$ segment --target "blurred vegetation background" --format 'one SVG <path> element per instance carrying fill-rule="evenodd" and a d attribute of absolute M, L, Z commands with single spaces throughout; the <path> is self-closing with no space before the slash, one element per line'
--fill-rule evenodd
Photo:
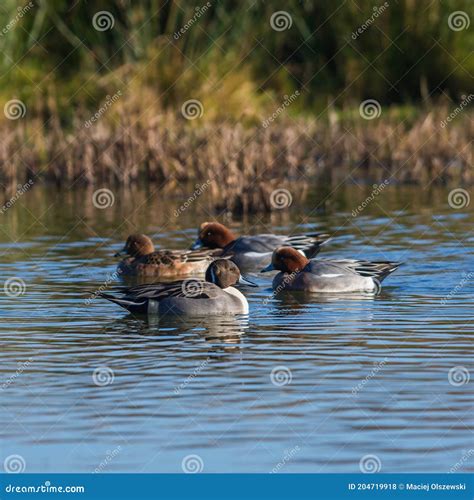
<path fill-rule="evenodd" d="M 28 2 L 3 0 L 0 9 L 0 29 L 15 20 L 14 27 L 0 34 L 1 69 L 0 96 L 2 103 L 14 98 L 24 101 L 30 113 L 47 119 L 52 110 L 58 112 L 63 124 L 70 123 L 75 110 L 88 109 L 94 111 L 103 99 L 120 89 L 128 106 L 152 112 L 162 109 L 179 110 L 184 99 L 199 99 L 205 107 L 205 119 L 234 118 L 244 122 L 258 120 L 282 102 L 284 96 L 299 90 L 302 94 L 289 108 L 289 114 L 325 113 L 329 106 L 340 109 L 357 106 L 364 99 L 376 99 L 383 105 L 411 106 L 448 98 L 457 104 L 472 89 L 474 33 L 472 27 L 454 32 L 447 24 L 451 12 L 462 10 L 474 21 L 474 2 L 470 0 L 401 0 L 375 3 L 371 0 L 244 1 L 226 0 L 211 1 L 209 6 L 181 36 L 173 37 L 206 4 L 180 0 L 32 0 L 31 7 L 19 17 Z M 273 30 L 270 23 L 271 15 L 280 9 L 289 12 L 292 26 L 282 31 Z M 93 15 L 101 11 L 110 12 L 115 23 L 111 29 L 99 31 L 93 26 Z M 351 35 L 370 18 L 378 6 L 383 9 L 366 30 L 354 39 Z"/>

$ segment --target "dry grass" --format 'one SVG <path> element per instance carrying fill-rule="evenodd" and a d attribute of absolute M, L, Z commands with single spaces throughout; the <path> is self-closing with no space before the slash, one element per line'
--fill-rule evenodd
<path fill-rule="evenodd" d="M 268 127 L 234 125 L 223 122 L 209 122 L 189 121 L 169 114 L 137 119 L 131 110 L 104 116 L 88 129 L 81 120 L 74 124 L 74 130 L 66 133 L 53 113 L 46 129 L 39 120 L 5 122 L 1 127 L 2 139 L 0 146 L 0 175 L 3 186 L 10 190 L 31 178 L 52 182 L 67 188 L 81 184 L 96 186 L 132 185 L 143 179 L 155 183 L 167 183 L 169 189 L 177 189 L 184 183 L 202 183 L 210 180 L 209 192 L 216 208 L 227 208 L 233 212 L 271 211 L 270 194 L 275 188 L 287 188 L 301 198 L 305 197 L 305 188 L 323 179 L 328 183 L 342 182 L 350 173 L 351 178 L 373 183 L 388 180 L 401 183 L 470 185 L 474 181 L 472 139 L 474 132 L 472 116 L 466 111 L 455 121 L 443 128 L 440 123 L 449 113 L 448 109 L 439 108 L 434 111 L 426 112 L 405 126 L 398 120 L 382 117 L 369 122 L 349 115 L 344 118 L 333 117 L 328 121 L 280 118 Z"/>

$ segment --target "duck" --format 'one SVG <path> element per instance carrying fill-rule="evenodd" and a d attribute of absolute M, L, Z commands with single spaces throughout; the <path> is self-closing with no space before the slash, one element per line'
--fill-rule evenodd
<path fill-rule="evenodd" d="M 294 248 L 308 258 L 312 258 L 319 253 L 321 246 L 329 241 L 330 237 L 328 234 L 302 234 L 290 236 L 286 235 L 262 234 L 237 237 L 227 226 L 217 222 L 203 222 L 198 229 L 198 237 L 190 249 L 206 248 L 222 250 L 222 255 L 230 258 L 243 272 L 257 271 L 271 262 L 272 253 L 277 247 L 288 245 Z"/>
<path fill-rule="evenodd" d="M 163 316 L 168 315 L 197 316 L 236 314 L 248 314 L 249 306 L 246 297 L 237 289 L 232 286 L 238 283 L 250 286 L 258 286 L 242 276 L 236 264 L 227 259 L 217 259 L 208 266 L 205 275 L 205 280 L 193 278 L 167 283 L 146 284 L 122 289 L 120 297 L 106 292 L 100 292 L 98 295 L 124 308 L 134 314 L 143 314 Z"/>
<path fill-rule="evenodd" d="M 277 291 L 287 290 L 292 291 L 302 291 L 324 293 L 362 292 L 381 292 L 381 282 L 400 267 L 401 263 L 385 261 L 370 261 L 350 259 L 333 260 L 327 259 L 310 260 L 292 247 L 280 247 L 273 252 L 271 263 L 260 272 L 280 271 L 273 279 L 272 288 Z"/>
<path fill-rule="evenodd" d="M 183 250 L 156 250 L 152 241 L 149 237 L 144 234 L 130 234 L 127 239 L 124 248 L 114 256 L 129 255 L 119 263 L 117 269 L 118 274 L 123 275 L 146 277 L 168 278 L 185 276 L 199 274 L 204 274 L 210 263 L 223 252 L 219 249 Z"/>

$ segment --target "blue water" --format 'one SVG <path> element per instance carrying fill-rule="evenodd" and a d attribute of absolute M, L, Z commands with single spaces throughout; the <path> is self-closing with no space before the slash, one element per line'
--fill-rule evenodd
<path fill-rule="evenodd" d="M 322 256 L 400 260 L 406 264 L 386 280 L 381 295 L 314 296 L 288 293 L 272 297 L 269 276 L 251 276 L 261 287 L 245 290 L 250 303 L 249 317 L 202 319 L 137 319 L 104 300 L 85 302 L 86 292 L 104 285 L 116 267 L 112 256 L 129 233 L 137 229 L 152 235 L 160 247 L 186 248 L 195 237 L 197 225 L 210 217 L 200 202 L 177 219 L 169 214 L 183 202 L 139 191 L 132 196 L 116 194 L 115 205 L 101 211 L 90 204 L 90 192 L 54 193 L 36 188 L 22 197 L 2 217 L 0 248 L 2 280 L 20 284 L 18 297 L 2 293 L 0 335 L 0 463 L 18 454 L 20 467 L 28 472 L 118 472 L 180 472 L 194 467 L 207 472 L 354 472 L 373 466 L 382 472 L 474 470 L 473 409 L 473 370 L 474 242 L 472 205 L 456 211 L 447 204 L 448 190 L 433 194 L 414 189 L 391 187 L 356 218 L 350 213 L 367 196 L 365 191 L 355 187 L 338 195 L 325 211 L 317 210 L 318 194 L 302 208 L 293 207 L 286 213 L 229 221 L 238 233 L 322 231 L 335 235 Z"/>

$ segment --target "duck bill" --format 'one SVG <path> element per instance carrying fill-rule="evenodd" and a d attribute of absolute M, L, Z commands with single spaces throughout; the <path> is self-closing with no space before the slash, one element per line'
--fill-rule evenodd
<path fill-rule="evenodd" d="M 270 263 L 269 265 L 264 268 L 259 272 L 263 273 L 272 271 L 276 270 L 275 269 L 273 265 L 273 263 Z"/>
<path fill-rule="evenodd" d="M 196 250 L 202 248 L 204 246 L 201 240 L 198 238 L 192 245 L 190 248 L 192 250 Z"/>
<path fill-rule="evenodd" d="M 124 248 L 120 250 L 114 254 L 114 257 L 119 257 L 127 254 L 127 252 L 125 248 Z"/>
<path fill-rule="evenodd" d="M 238 283 L 244 285 L 253 287 L 257 287 L 259 286 L 255 283 L 249 280 L 241 275 L 239 278 Z"/>

